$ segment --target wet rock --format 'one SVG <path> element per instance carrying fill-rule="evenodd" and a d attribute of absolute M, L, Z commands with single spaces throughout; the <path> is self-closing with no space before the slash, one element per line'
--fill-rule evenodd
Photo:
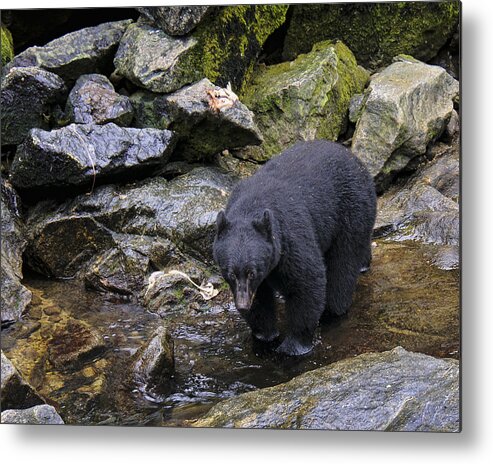
<path fill-rule="evenodd" d="M 6 424 L 19 424 L 42 425 L 60 425 L 65 423 L 53 406 L 48 405 L 44 405 L 35 406 L 27 409 L 10 409 L 6 410 L 1 413 L 1 423 Z"/>
<path fill-rule="evenodd" d="M 68 97 L 66 112 L 69 116 L 71 121 L 80 124 L 105 124 L 111 122 L 121 126 L 127 126 L 131 123 L 133 116 L 133 109 L 129 98 L 117 93 L 108 78 L 99 74 L 90 74 L 82 76 L 77 80 Z"/>
<path fill-rule="evenodd" d="M 254 160 L 265 160 L 278 153 L 298 140 L 312 140 L 316 138 L 336 140 L 346 127 L 348 110 L 351 96 L 362 92 L 369 76 L 365 70 L 357 65 L 356 61 L 350 50 L 340 42 L 334 43 L 327 41 L 315 45 L 310 53 L 298 57 L 295 61 L 264 67 L 259 67 L 251 85 L 247 89 L 243 99 L 245 103 L 255 114 L 254 120 L 258 126 L 264 138 L 261 154 L 257 150 L 251 154 Z"/>
<path fill-rule="evenodd" d="M 84 273 L 84 280 L 87 287 L 102 291 L 108 291 L 123 295 L 139 294 L 144 289 L 146 277 L 154 271 L 172 263 L 178 263 L 181 256 L 171 241 L 162 238 L 136 235 L 114 234 L 116 244 L 93 259 Z"/>
<path fill-rule="evenodd" d="M 230 81 L 234 90 L 239 91 L 250 74 L 266 40 L 284 21 L 288 5 L 238 5 L 218 8 L 215 13 L 200 23 L 192 34 L 182 37 L 172 37 L 156 27 L 148 24 L 142 20 L 130 26 L 122 40 L 115 58 L 115 66 L 119 74 L 141 87 L 154 92 L 169 93 L 205 77 L 215 84 L 225 87 Z"/>
<path fill-rule="evenodd" d="M 122 239 L 118 234 L 147 236 L 170 240 L 181 250 L 207 261 L 212 259 L 212 246 L 217 212 L 224 207 L 234 182 L 233 178 L 213 168 L 198 168 L 169 182 L 162 178 L 154 178 L 123 186 L 109 185 L 96 188 L 91 195 L 81 195 L 60 204 L 53 202 L 41 202 L 31 209 L 27 221 L 29 232 L 29 246 L 26 254 L 29 265 L 43 274 L 58 277 L 73 275 L 86 263 L 106 250 L 114 248 Z M 147 258 L 141 262 L 148 267 Z"/>
<path fill-rule="evenodd" d="M 174 375 L 174 354 L 173 341 L 170 333 L 166 326 L 159 326 L 151 336 L 149 341 L 135 354 L 134 369 L 136 379 L 139 383 L 144 384 L 146 389 L 152 389 L 167 386 Z"/>
<path fill-rule="evenodd" d="M 422 165 L 406 183 L 394 186 L 378 199 L 378 214 L 375 226 L 375 234 L 399 240 L 418 240 L 430 244 L 444 246 L 443 252 L 438 248 L 433 259 L 439 267 L 449 269 L 458 267 L 459 261 L 459 255 L 458 248 L 460 243 L 459 226 L 459 206 L 460 178 L 459 151 L 458 140 L 451 145 L 440 143 L 436 145 L 429 151 L 429 155 L 434 157 L 433 161 Z"/>
<path fill-rule="evenodd" d="M 453 108 L 453 100 L 459 92 L 459 83 L 440 67 L 428 65 L 403 57 L 373 77 L 365 94 L 363 106 L 352 141 L 352 151 L 365 163 L 375 180 L 378 190 L 383 191 L 396 174 L 407 167 L 412 159 L 425 153 L 428 145 L 442 134 L 451 116 Z"/>
<path fill-rule="evenodd" d="M 82 320 L 69 319 L 66 324 L 59 327 L 53 332 L 52 337 L 48 346 L 48 359 L 53 366 L 59 370 L 73 370 L 80 369 L 83 364 L 92 361 L 104 351 L 106 347 L 102 336 L 98 331 Z"/>
<path fill-rule="evenodd" d="M 25 311 L 31 300 L 31 292 L 21 284 L 23 276 L 22 269 L 22 255 L 26 247 L 26 243 L 24 225 L 21 220 L 19 208 L 20 206 L 20 200 L 15 192 L 8 183 L 2 180 L 1 187 L 1 287 L 0 299 L 1 303 L 1 322 L 2 326 L 10 324 L 20 319 L 22 315 Z"/>
<path fill-rule="evenodd" d="M 15 57 L 8 67 L 16 67 L 37 66 L 54 73 L 63 78 L 67 84 L 73 83 L 80 75 L 91 73 L 110 74 L 112 67 L 112 60 L 117 47 L 127 27 L 131 24 L 132 20 L 121 20 L 123 21 L 110 22 L 72 32 L 54 40 L 41 47 L 37 46 L 29 48 Z"/>
<path fill-rule="evenodd" d="M 239 101 L 236 95 L 211 83 L 208 79 L 204 79 L 194 84 L 186 87 L 169 96 L 164 96 L 159 105 L 159 112 L 170 120 L 169 128 L 177 133 L 179 140 L 176 151 L 180 156 L 188 161 L 192 161 L 219 153 L 226 149 L 231 149 L 251 145 L 256 145 L 262 142 L 262 137 L 253 120 L 253 113 Z"/>
<path fill-rule="evenodd" d="M 62 189 L 68 186 L 82 186 L 94 184 L 97 180 L 122 175 L 128 176 L 141 174 L 144 170 L 161 166 L 168 160 L 174 147 L 174 138 L 172 132 L 165 130 L 125 128 L 110 123 L 103 126 L 88 124 L 84 125 L 72 124 L 66 127 L 48 132 L 34 128 L 17 151 L 11 169 L 11 181 L 17 187 L 24 190 L 43 189 Z"/>
<path fill-rule="evenodd" d="M 44 403 L 44 401 L 28 383 L 24 380 L 19 372 L 5 355 L 3 351 L 1 353 L 1 388 L 0 392 L 1 396 L 1 405 L 2 411 L 9 409 L 21 409 Z"/>
<path fill-rule="evenodd" d="M 343 4 L 293 5 L 293 12 L 284 45 L 283 56 L 285 60 L 291 60 L 301 53 L 309 52 L 315 42 L 330 39 L 340 39 L 351 49 L 359 63 L 368 69 L 374 70 L 391 63 L 393 57 L 402 53 L 411 55 L 423 61 L 427 61 L 434 57 L 440 49 L 453 34 L 458 24 L 460 8 L 459 2 L 420 3 L 416 2 L 394 2 L 394 3 Z"/>
<path fill-rule="evenodd" d="M 172 36 L 178 36 L 185 35 L 192 31 L 203 19 L 208 11 L 212 9 L 210 6 L 178 6 L 156 7 L 141 7 L 136 9 L 157 27 L 161 29 L 168 34 Z"/>
<path fill-rule="evenodd" d="M 457 360 L 447 359 L 438 359 L 425 355 L 406 351 L 399 347 L 391 351 L 365 354 L 338 362 L 301 375 L 286 383 L 244 394 L 216 405 L 203 418 L 191 424 L 196 427 L 278 428 L 295 429 L 418 431 L 460 432 L 459 405 L 459 364 Z"/>
<path fill-rule="evenodd" d="M 2 110 L 1 117 L 2 145 L 15 144 L 21 143 L 31 128 L 49 129 L 53 114 L 57 106 L 63 104 L 66 93 L 66 88 L 62 79 L 55 74 L 44 70 L 38 67 L 29 67 L 21 68 L 15 67 L 10 69 L 2 80 L 0 99 Z"/>

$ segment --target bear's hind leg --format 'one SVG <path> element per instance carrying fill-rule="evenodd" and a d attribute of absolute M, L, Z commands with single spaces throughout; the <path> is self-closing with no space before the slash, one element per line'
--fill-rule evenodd
<path fill-rule="evenodd" d="M 275 305 L 275 298 L 273 289 L 264 281 L 258 288 L 251 308 L 244 316 L 252 331 L 252 335 L 259 340 L 266 342 L 270 342 L 274 340 L 279 336 L 279 332 L 277 328 L 277 323 Z"/>

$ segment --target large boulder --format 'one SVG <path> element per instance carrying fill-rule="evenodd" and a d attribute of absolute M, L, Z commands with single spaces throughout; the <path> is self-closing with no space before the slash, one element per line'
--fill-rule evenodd
<path fill-rule="evenodd" d="M 291 60 L 301 53 L 310 51 L 314 43 L 323 40 L 342 40 L 352 51 L 360 64 L 371 70 L 390 64 L 393 57 L 399 54 L 409 54 L 423 61 L 427 61 L 434 57 L 440 49 L 453 34 L 459 21 L 460 9 L 460 1 L 448 2 L 401 2 L 353 4 L 318 4 L 294 5 L 292 15 L 284 45 L 283 55 L 284 59 Z"/>
<path fill-rule="evenodd" d="M 194 33 L 181 37 L 172 37 L 159 28 L 141 20 L 129 27 L 123 37 L 115 59 L 115 65 L 117 72 L 142 88 L 155 92 L 168 93 L 206 77 L 215 84 L 225 86 L 230 82 L 236 91 L 240 90 L 250 74 L 266 40 L 270 34 L 284 23 L 288 5 L 237 5 L 221 7 L 212 15 L 198 25 Z"/>
<path fill-rule="evenodd" d="M 418 240 L 428 244 L 437 245 L 432 257 L 432 262 L 441 268 L 448 269 L 459 267 L 460 222 L 459 211 L 460 174 L 459 149 L 458 141 L 454 140 L 451 146 L 440 142 L 430 149 L 428 155 L 435 157 L 432 161 L 421 166 L 404 184 L 394 185 L 378 199 L 378 212 L 375 228 L 375 235 L 398 240 Z"/>
<path fill-rule="evenodd" d="M 43 404 L 44 400 L 37 394 L 33 387 L 24 380 L 19 372 L 5 355 L 3 351 L 1 353 L 1 391 L 0 389 L 1 399 L 0 403 L 1 405 L 2 411 L 9 409 L 22 409 L 31 407 L 35 405 Z"/>
<path fill-rule="evenodd" d="M 402 57 L 379 74 L 374 75 L 365 94 L 352 142 L 352 151 L 365 163 L 375 180 L 378 190 L 384 190 L 397 173 L 406 168 L 411 160 L 425 153 L 428 145 L 442 134 L 453 112 L 453 100 L 457 97 L 459 90 L 459 83 L 442 68 L 425 64 L 410 58 Z"/>
<path fill-rule="evenodd" d="M 212 256 L 212 243 L 217 212 L 224 207 L 234 179 L 216 169 L 202 167 L 169 181 L 158 177 L 123 186 L 109 185 L 98 187 L 89 195 L 82 195 L 58 205 L 54 202 L 41 202 L 31 209 L 27 221 L 29 233 L 29 243 L 26 254 L 29 265 L 40 273 L 55 277 L 70 277 L 83 270 L 86 263 L 122 243 L 122 235 L 137 235 L 170 240 L 180 249 L 209 262 Z M 173 250 L 164 243 L 156 261 L 162 264 L 173 257 Z M 148 259 L 130 261 L 147 269 L 150 264 Z M 140 251 L 150 253 L 153 247 L 140 247 Z M 131 249 L 137 247 L 127 242 Z"/>
<path fill-rule="evenodd" d="M 133 110 L 132 105 L 128 97 L 117 93 L 112 84 L 107 77 L 99 74 L 88 74 L 82 76 L 77 80 L 68 97 L 66 111 L 66 116 L 72 122 L 80 124 L 104 124 L 112 122 L 121 126 L 129 126 L 133 118 Z"/>
<path fill-rule="evenodd" d="M 227 149 L 232 149 L 252 145 L 259 145 L 262 141 L 262 137 L 253 120 L 254 115 L 245 105 L 241 103 L 236 95 L 230 91 L 214 85 L 207 79 L 203 79 L 198 82 L 183 88 L 170 95 L 151 96 L 147 93 L 139 92 L 133 98 L 137 111 L 136 124 L 140 127 L 168 128 L 177 134 L 178 142 L 175 152 L 177 156 L 188 161 L 195 161 L 199 159 L 208 158 Z"/>
<path fill-rule="evenodd" d="M 44 404 L 46 405 L 37 405 L 27 409 L 9 409 L 2 412 L 0 421 L 4 424 L 19 424 L 42 425 L 61 425 L 65 423 L 53 406 Z"/>
<path fill-rule="evenodd" d="M 90 185 L 101 179 L 123 176 L 140 175 L 143 171 L 163 166 L 169 158 L 174 147 L 174 138 L 171 131 L 151 129 L 122 128 L 112 123 L 101 126 L 92 124 L 81 125 L 73 124 L 50 132 L 34 128 L 19 147 L 11 167 L 10 177 L 13 185 L 23 190 L 46 189 L 63 189 L 69 186 L 79 186 Z"/>
<path fill-rule="evenodd" d="M 460 432 L 460 414 L 459 361 L 450 359 L 438 359 L 425 355 L 406 351 L 399 347 L 391 351 L 365 354 L 338 362 L 303 374 L 284 384 L 242 394 L 235 398 L 218 403 L 202 418 L 191 424 L 196 427 L 218 427 L 350 430 L 413 431 Z"/>
<path fill-rule="evenodd" d="M 23 223 L 20 216 L 20 199 L 8 183 L 2 180 L 1 187 L 1 291 L 0 295 L 1 309 L 1 322 L 2 326 L 10 324 L 20 319 L 22 315 L 25 311 L 31 300 L 31 292 L 20 283 L 23 277 L 22 266 L 22 255 L 26 247 L 25 231 Z"/>
<path fill-rule="evenodd" d="M 194 6 L 175 6 L 153 7 L 140 7 L 136 9 L 149 20 L 149 21 L 169 35 L 174 36 L 179 36 L 187 34 L 197 27 L 197 26 L 213 8 L 209 6 L 198 5 Z"/>
<path fill-rule="evenodd" d="M 112 60 L 117 47 L 127 27 L 133 20 L 121 20 L 123 21 L 110 22 L 72 32 L 54 40 L 43 46 L 30 47 L 18 55 L 8 64 L 7 68 L 16 67 L 37 66 L 59 75 L 69 84 L 73 83 L 80 75 L 91 73 L 109 74 L 112 69 Z"/>
<path fill-rule="evenodd" d="M 343 43 L 326 41 L 316 44 L 310 53 L 299 56 L 296 60 L 275 65 L 259 67 L 243 98 L 244 103 L 255 113 L 255 120 L 264 138 L 260 152 L 257 148 L 253 157 L 260 160 L 266 159 L 299 140 L 311 140 L 318 138 L 336 140 L 346 127 L 348 111 L 351 95 L 362 92 L 369 77 L 368 73 L 358 65 L 352 53 Z"/>
<path fill-rule="evenodd" d="M 15 144 L 21 143 L 31 128 L 49 129 L 53 123 L 52 116 L 59 105 L 63 105 L 67 90 L 63 80 L 57 75 L 37 67 L 15 67 L 9 69 L 2 81 L 0 94 L 1 108 L 1 130 L 2 134 L 1 141 L 2 145 Z"/>

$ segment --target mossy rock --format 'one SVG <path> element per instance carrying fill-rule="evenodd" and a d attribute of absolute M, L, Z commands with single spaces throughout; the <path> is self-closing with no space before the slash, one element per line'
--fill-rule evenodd
<path fill-rule="evenodd" d="M 123 75 L 137 85 L 153 92 L 170 93 L 186 85 L 206 77 L 212 82 L 225 88 L 229 81 L 235 91 L 239 91 L 250 74 L 264 43 L 270 34 L 283 24 L 288 5 L 239 5 L 223 7 L 198 25 L 193 34 L 182 37 L 172 37 L 156 27 L 143 20 L 129 27 L 121 42 L 120 47 L 115 58 L 115 66 L 119 74 Z"/>
<path fill-rule="evenodd" d="M 250 158 L 260 161 L 267 159 L 299 140 L 312 140 L 318 138 L 336 140 L 346 129 L 348 110 L 351 96 L 362 92 L 369 78 L 368 72 L 358 65 L 354 56 L 342 42 L 323 41 L 315 45 L 310 53 L 299 56 L 296 60 L 275 65 L 258 67 L 257 71 L 243 97 L 243 101 L 255 114 L 255 121 L 264 139 L 261 149 L 252 149 Z M 243 157 L 249 158 L 242 152 Z"/>
<path fill-rule="evenodd" d="M 443 2 L 404 2 L 349 4 L 329 4 L 295 5 L 293 9 L 293 15 L 284 45 L 283 58 L 291 60 L 301 53 L 307 53 L 315 42 L 328 39 L 338 39 L 346 43 L 355 55 L 360 64 L 371 70 L 390 64 L 394 56 L 403 53 L 409 54 L 423 61 L 427 61 L 433 58 L 455 32 L 460 17 L 460 1 L 445 1 Z"/>
<path fill-rule="evenodd" d="M 1 54 L 1 61 L 3 66 L 12 60 L 14 55 L 13 44 L 12 36 L 10 32 L 7 28 L 2 26 L 0 29 Z"/>

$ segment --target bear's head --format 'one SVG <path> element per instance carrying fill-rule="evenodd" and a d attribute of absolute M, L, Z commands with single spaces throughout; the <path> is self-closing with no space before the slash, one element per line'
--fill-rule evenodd
<path fill-rule="evenodd" d="M 251 307 L 256 292 L 259 286 L 279 262 L 279 240 L 276 236 L 274 219 L 271 211 L 267 209 L 256 218 L 228 218 L 223 210 L 218 214 L 216 222 L 216 234 L 213 247 L 213 256 L 220 269 L 223 276 L 228 283 L 233 293 L 236 307 L 241 312 L 248 311 Z"/>

